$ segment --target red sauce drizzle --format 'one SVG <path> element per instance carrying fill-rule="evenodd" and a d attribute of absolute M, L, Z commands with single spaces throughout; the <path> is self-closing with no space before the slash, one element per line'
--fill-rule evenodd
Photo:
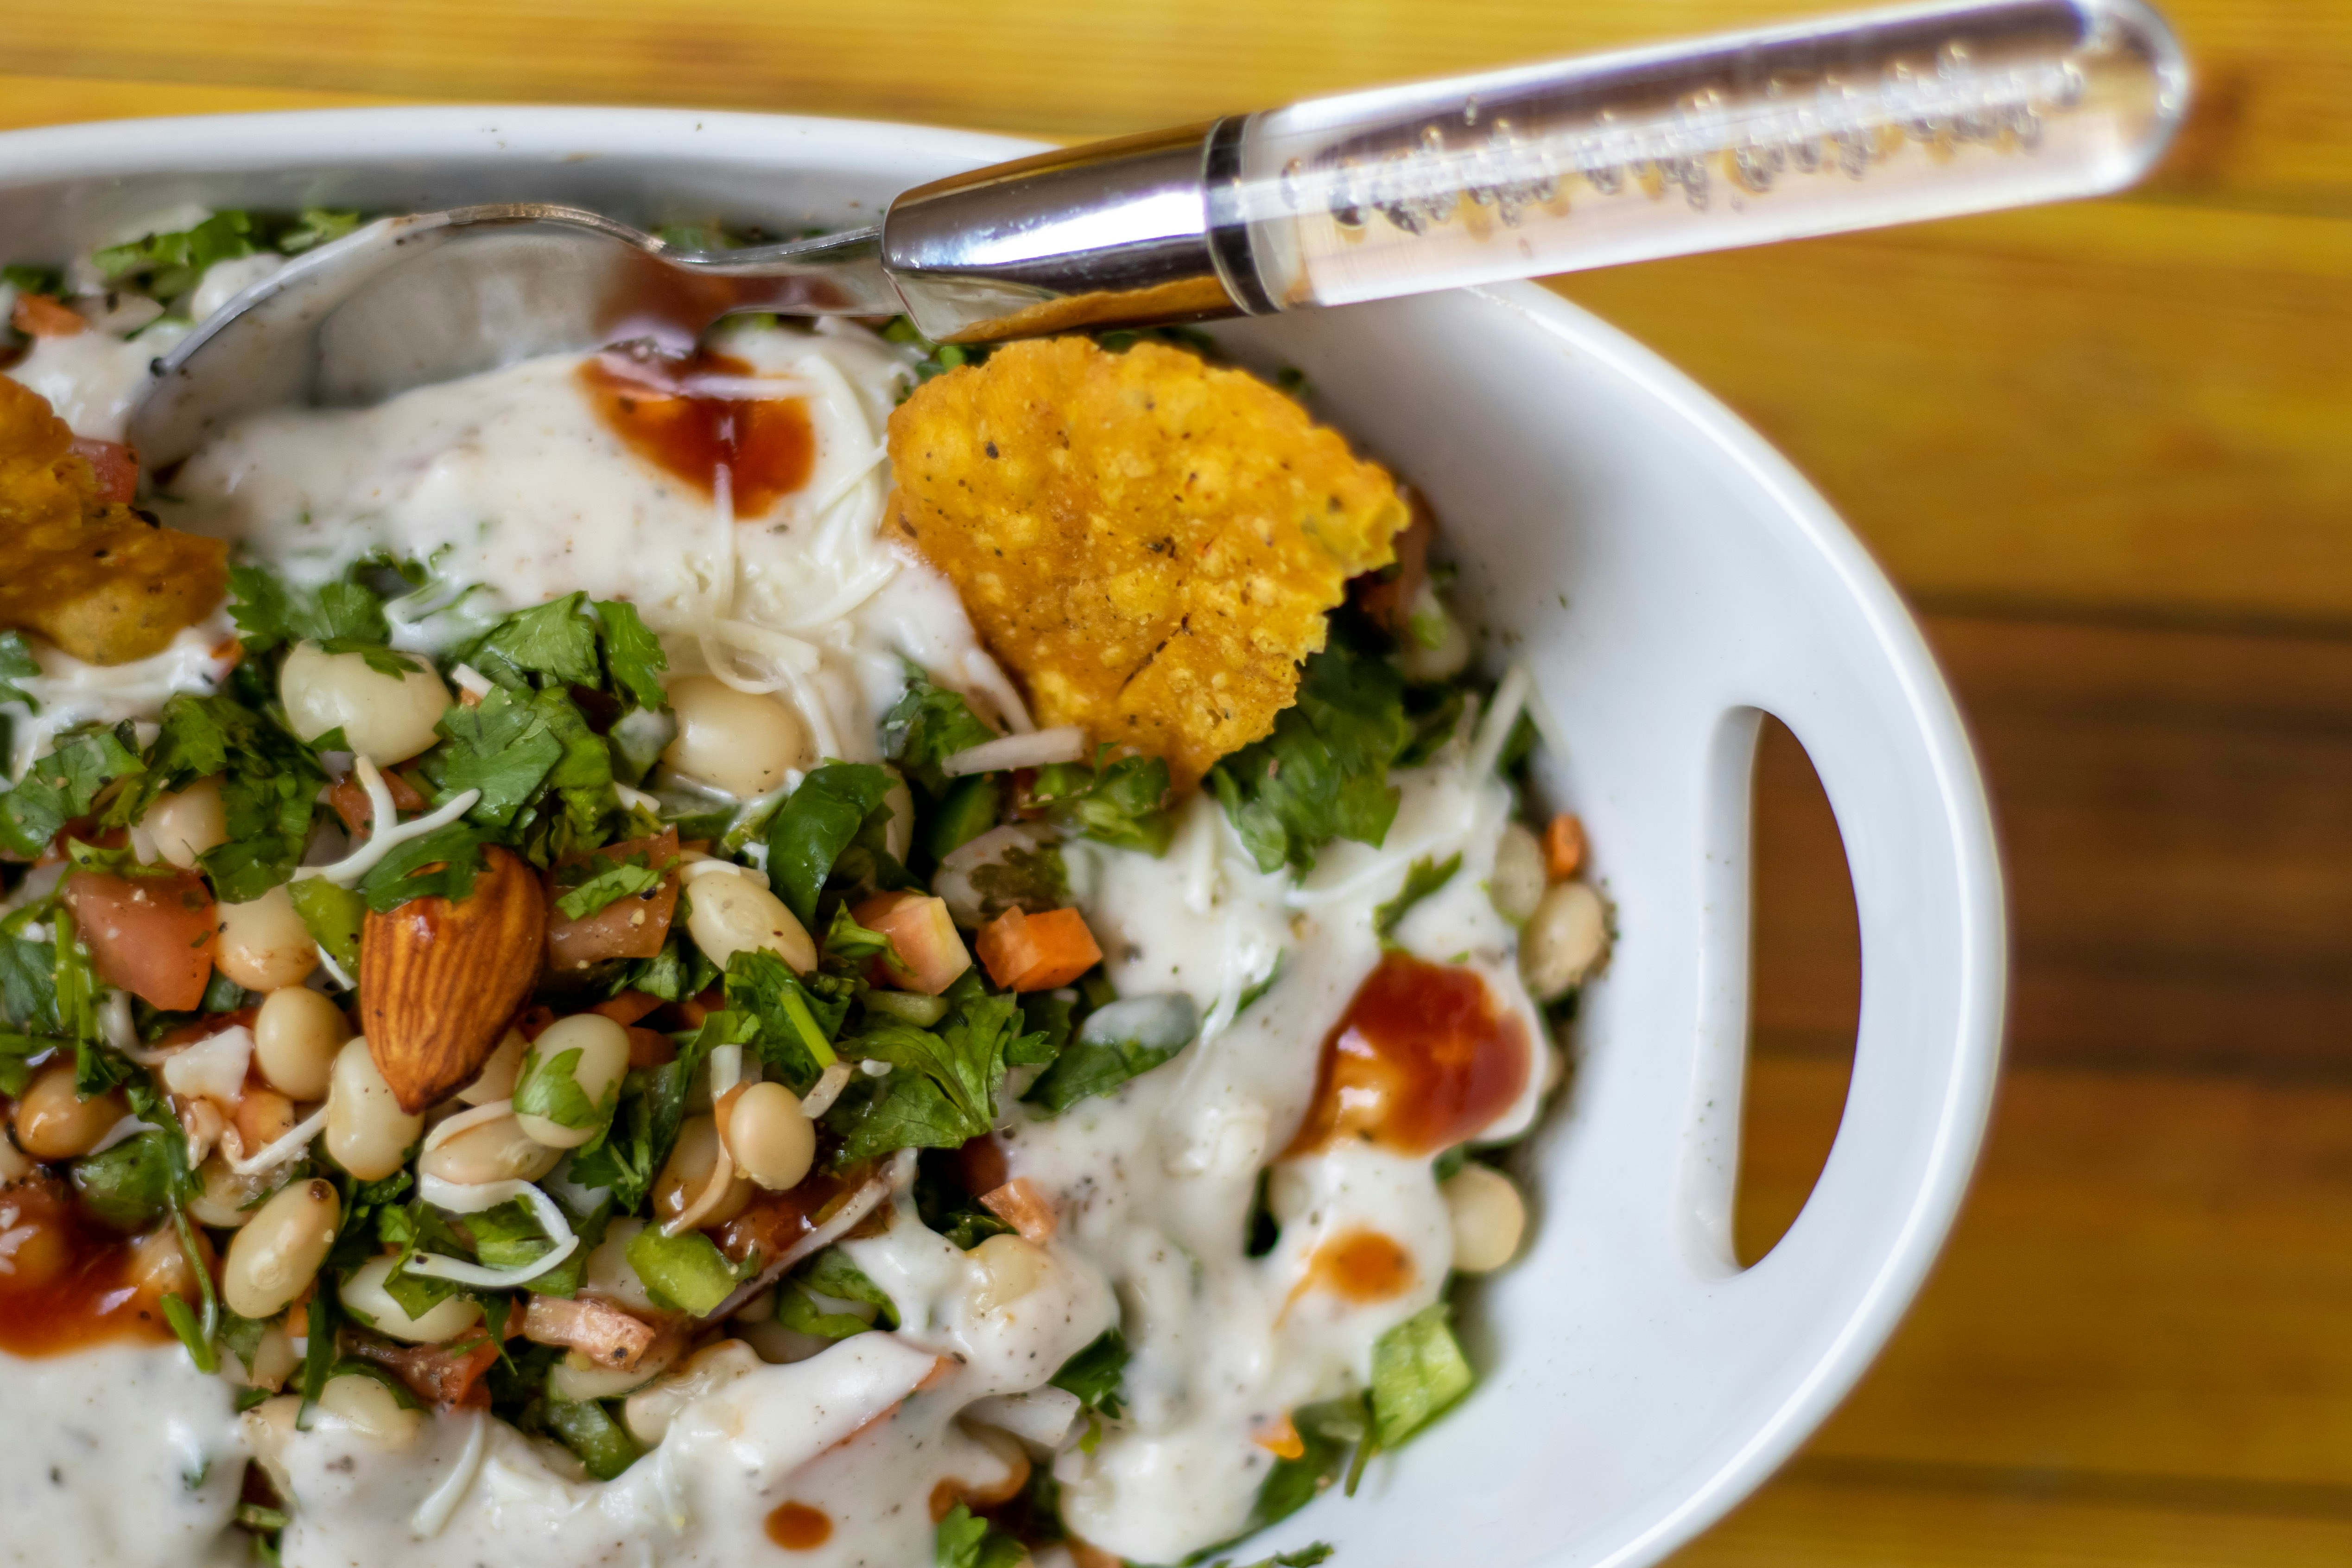
<path fill-rule="evenodd" d="M 719 476 L 726 475 L 734 518 L 761 517 L 782 497 L 805 486 L 815 460 L 814 432 L 804 399 L 797 398 L 741 398 L 710 393 L 699 384 L 717 377 L 753 377 L 751 366 L 738 359 L 701 349 L 682 359 L 611 349 L 582 363 L 578 376 L 599 418 L 633 451 L 707 497 L 716 497 Z"/>
<path fill-rule="evenodd" d="M 1433 1154 L 1475 1136 L 1512 1104 L 1524 1091 L 1532 1062 L 1528 1034 L 1520 1019 L 1498 1009 L 1484 981 L 1471 969 L 1433 963 L 1391 952 L 1362 984 L 1343 1017 L 1324 1042 L 1314 1102 L 1286 1156 L 1314 1152 L 1342 1138 L 1358 1138 L 1405 1154 Z"/>
<path fill-rule="evenodd" d="M 1391 1300 L 1411 1289 L 1417 1274 L 1410 1255 L 1391 1237 L 1370 1229 L 1355 1229 L 1326 1241 L 1310 1258 L 1307 1272 L 1294 1295 L 1320 1288 L 1349 1301 L 1360 1304 Z"/>
<path fill-rule="evenodd" d="M 167 1342 L 173 1337 L 153 1297 L 141 1293 L 132 1281 L 132 1242 L 84 1219 L 71 1199 L 52 1184 L 28 1183 L 0 1191 L 0 1256 L 9 1267 L 0 1274 L 0 1351 L 26 1358 L 58 1355 L 116 1338 Z"/>
<path fill-rule="evenodd" d="M 791 1551 L 810 1551 L 824 1543 L 831 1537 L 833 1527 L 829 1516 L 821 1510 L 795 1501 L 785 1501 L 766 1516 L 765 1532 L 776 1545 Z"/>

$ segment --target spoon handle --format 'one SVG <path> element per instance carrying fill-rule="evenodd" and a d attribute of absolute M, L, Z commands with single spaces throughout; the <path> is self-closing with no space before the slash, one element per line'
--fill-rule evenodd
<path fill-rule="evenodd" d="M 1066 327 L 1246 314 L 1356 301 L 2095 195 L 2133 184 L 2159 156 L 2186 110 L 2189 72 L 2171 31 L 2141 0 L 1998 0 L 1886 10 L 1423 83 L 1372 89 L 1164 133 L 1056 153 L 939 183 L 900 196 L 884 225 L 883 260 L 918 322 L 932 337 L 971 342 Z"/>

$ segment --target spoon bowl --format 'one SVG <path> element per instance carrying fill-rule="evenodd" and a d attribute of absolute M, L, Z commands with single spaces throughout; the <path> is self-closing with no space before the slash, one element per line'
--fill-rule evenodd
<path fill-rule="evenodd" d="M 184 458 L 242 415 L 278 405 L 365 406 L 415 386 L 453 379 L 535 355 L 635 342 L 681 354 L 718 319 L 758 310 L 804 316 L 893 314 L 900 308 L 872 264 L 878 236 L 874 228 L 720 253 L 683 250 L 639 229 L 583 209 L 546 204 L 507 204 L 388 217 L 301 256 L 244 291 L 154 363 L 154 379 L 130 422 L 130 442 L 157 469 Z"/>

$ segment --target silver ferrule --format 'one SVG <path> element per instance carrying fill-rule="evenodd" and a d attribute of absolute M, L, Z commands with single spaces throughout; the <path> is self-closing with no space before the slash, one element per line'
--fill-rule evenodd
<path fill-rule="evenodd" d="M 1234 176 L 1242 121 L 1234 119 L 1059 151 L 945 179 L 905 193 L 893 203 L 882 225 L 881 259 L 917 328 L 937 342 L 969 342 L 1127 325 L 1207 320 L 1270 310 L 1247 257 L 1245 235 L 1234 223 L 1217 223 L 1233 206 L 1211 195 Z"/>

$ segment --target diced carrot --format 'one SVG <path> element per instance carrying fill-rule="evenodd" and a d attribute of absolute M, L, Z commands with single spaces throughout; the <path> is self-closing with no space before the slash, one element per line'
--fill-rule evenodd
<path fill-rule="evenodd" d="M 1586 839 L 1580 818 L 1571 813 L 1562 813 L 1556 816 L 1547 826 L 1542 839 L 1547 872 L 1552 880 L 1564 880 L 1575 876 L 1583 864 L 1586 852 Z"/>
<path fill-rule="evenodd" d="M 877 958 L 867 976 L 874 984 L 938 996 L 971 966 L 971 957 L 944 900 L 904 890 L 876 894 L 856 905 L 851 913 L 858 924 L 889 938 L 892 961 Z"/>
<path fill-rule="evenodd" d="M 17 331 L 37 338 L 53 338 L 75 335 L 88 329 L 88 322 L 79 314 L 51 295 L 18 292 L 11 314 L 11 324 Z"/>
<path fill-rule="evenodd" d="M 75 437 L 70 450 L 89 463 L 97 483 L 96 499 L 105 503 L 128 504 L 135 498 L 139 469 L 137 458 L 130 447 L 118 442 L 89 437 Z"/>
<path fill-rule="evenodd" d="M 166 1011 L 194 1011 L 200 1005 L 211 974 L 211 949 L 216 928 L 216 908 L 204 879 L 191 872 L 128 879 L 89 871 L 75 871 L 66 881 L 65 901 L 74 913 L 100 978 Z"/>
<path fill-rule="evenodd" d="M 1012 1226 L 1026 1240 L 1042 1245 L 1052 1237 L 1057 1225 L 1056 1214 L 1050 1201 L 1025 1177 L 1016 1177 L 980 1195 L 981 1204 Z"/>
<path fill-rule="evenodd" d="M 626 1029 L 629 1044 L 629 1065 L 632 1069 L 644 1070 L 665 1066 L 677 1058 L 677 1047 L 670 1037 L 656 1029 L 630 1025 Z"/>
<path fill-rule="evenodd" d="M 1253 1434 L 1253 1442 L 1281 1459 L 1294 1459 L 1305 1455 L 1305 1445 L 1289 1415 L 1286 1413 L 1275 1423 Z"/>
<path fill-rule="evenodd" d="M 636 990 L 625 990 L 595 1005 L 588 1010 L 603 1016 L 625 1026 L 635 1026 L 662 1005 L 662 999 L 648 993 Z"/>
<path fill-rule="evenodd" d="M 1015 906 L 980 931 L 976 946 L 992 981 L 1000 987 L 1023 992 L 1051 989 L 1071 984 L 1102 959 L 1102 952 L 1078 910 L 1068 907 L 1030 916 Z"/>

